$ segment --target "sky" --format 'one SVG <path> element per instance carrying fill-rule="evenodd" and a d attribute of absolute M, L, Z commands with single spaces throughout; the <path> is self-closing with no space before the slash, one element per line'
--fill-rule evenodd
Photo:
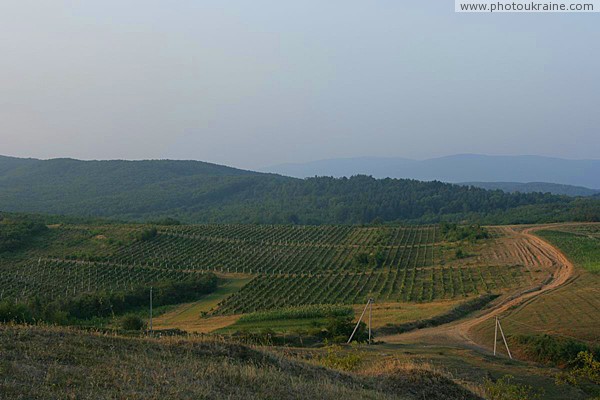
<path fill-rule="evenodd" d="M 119 1 L 3 0 L 0 4 L 0 154 L 36 158 L 70 157 L 84 159 L 193 159 L 246 168 L 341 157 L 379 156 L 421 159 L 460 153 L 544 155 L 567 158 L 600 158 L 600 14 L 456 14 L 452 1 L 394 0 L 335 0 L 321 1 L 241 0 Z"/>

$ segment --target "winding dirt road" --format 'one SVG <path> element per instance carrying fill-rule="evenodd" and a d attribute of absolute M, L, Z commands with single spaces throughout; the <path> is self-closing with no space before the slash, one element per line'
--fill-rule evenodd
<path fill-rule="evenodd" d="M 513 227 L 503 227 L 506 233 L 515 236 L 528 240 L 545 251 L 546 255 L 550 255 L 556 266 L 550 279 L 543 284 L 523 290 L 514 294 L 506 296 L 496 304 L 491 307 L 476 313 L 471 317 L 443 325 L 380 338 L 383 342 L 392 343 L 431 343 L 440 342 L 458 345 L 487 352 L 489 349 L 475 342 L 469 334 L 471 329 L 491 318 L 498 316 L 512 307 L 522 305 L 546 293 L 568 284 L 576 279 L 575 268 L 562 252 L 537 236 L 533 235 L 534 231 L 550 228 L 557 224 L 528 227 L 519 232 Z"/>

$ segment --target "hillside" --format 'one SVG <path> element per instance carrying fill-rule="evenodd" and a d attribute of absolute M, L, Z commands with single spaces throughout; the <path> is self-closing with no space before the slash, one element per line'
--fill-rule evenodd
<path fill-rule="evenodd" d="M 595 189 L 600 188 L 600 160 L 571 160 L 538 156 L 491 156 L 471 154 L 460 154 L 451 156 L 422 160 L 388 157 L 370 157 L 323 160 L 305 163 L 283 164 L 264 168 L 265 171 L 301 178 L 315 176 L 347 177 L 358 174 L 371 175 L 378 178 L 407 178 L 427 181 L 436 180 L 447 182 L 544 182 L 588 187 Z"/>
<path fill-rule="evenodd" d="M 237 344 L 229 343 L 216 339 L 152 339 L 106 336 L 66 329 L 52 328 L 7 326 L 0 325 L 0 397 L 15 399 L 111 398 L 150 399 L 176 398 L 181 399 L 215 398 L 244 399 L 252 398 L 279 399 L 317 398 L 322 399 L 447 399 L 451 398 L 472 399 L 479 398 L 441 375 L 427 371 L 398 370 L 393 374 L 383 374 L 378 376 L 352 375 L 297 361 Z"/>
<path fill-rule="evenodd" d="M 595 190 L 580 186 L 567 185 L 542 182 L 529 182 L 525 183 L 517 182 L 462 182 L 461 185 L 474 186 L 489 190 L 500 190 L 513 193 L 515 192 L 528 193 L 538 192 L 541 193 L 549 193 L 558 195 L 575 196 L 592 196 L 600 194 L 600 190 Z"/>
<path fill-rule="evenodd" d="M 42 224 L 44 217 L 2 214 L 0 224 L 0 304 L 0 321 L 44 322 L 98 329 L 116 334 L 137 335 L 122 324 L 129 314 L 148 319 L 148 289 L 153 286 L 153 327 L 162 334 L 172 329 L 206 333 L 220 341 L 107 337 L 61 328 L 1 327 L 0 397 L 59 398 L 64 392 L 74 397 L 207 398 L 286 398 L 272 386 L 293 387 L 293 398 L 332 398 L 336 395 L 359 398 L 462 398 L 462 390 L 441 375 L 405 366 L 406 360 L 437 360 L 433 370 L 456 371 L 460 380 L 479 386 L 490 376 L 496 379 L 509 373 L 518 377 L 517 381 L 548 389 L 548 399 L 567 398 L 568 388 L 555 388 L 550 370 L 520 362 L 507 364 L 505 359 L 464 353 L 464 336 L 426 335 L 427 326 L 453 330 L 447 321 L 466 325 L 507 308 L 522 295 L 541 299 L 539 289 L 570 302 L 569 309 L 579 311 L 561 323 L 569 336 L 596 341 L 598 336 L 593 319 L 598 308 L 592 290 L 581 291 L 584 279 L 554 291 L 554 284 L 565 277 L 562 261 L 553 248 L 543 246 L 532 235 L 520 233 L 521 227 L 482 227 L 447 224 L 423 226 L 371 226 L 211 225 L 72 224 L 55 219 L 48 227 Z M 350 375 L 315 367 L 331 349 L 323 343 L 346 342 L 368 298 L 374 298 L 373 323 L 376 340 L 386 343 L 361 348 L 345 347 L 343 351 L 349 358 L 358 355 L 360 362 Z M 578 241 L 563 232 L 571 225 L 551 225 L 568 251 L 579 256 L 587 269 L 597 269 L 597 224 L 579 224 L 576 229 Z M 541 318 L 535 329 L 553 321 L 552 310 L 540 302 L 527 302 L 545 306 L 532 317 Z M 267 345 L 277 356 L 226 341 Z M 512 349 L 516 330 L 510 318 L 502 317 Z M 96 383 L 97 396 L 89 395 L 83 377 Z M 427 340 L 409 341 L 412 333 L 423 335 L 437 347 L 424 346 Z M 206 289 L 191 296 L 183 295 L 200 284 Z M 476 345 L 488 348 L 493 341 L 487 336 Z M 119 384 L 109 386 L 104 375 L 108 375 Z M 221 375 L 203 377 L 218 367 Z M 383 335 L 406 332 L 394 340 Z M 149 385 L 135 378 L 149 375 Z M 309 360 L 312 366 L 286 358 Z M 221 384 L 235 378 L 236 386 Z M 160 373 L 148 373 L 151 364 Z M 315 373 L 326 380 L 314 381 Z M 485 334 L 494 333 L 487 325 Z"/>
<path fill-rule="evenodd" d="M 185 222 L 343 224 L 369 223 L 375 220 L 386 222 L 436 222 L 442 219 L 482 219 L 501 222 L 529 222 L 599 218 L 600 202 L 577 203 L 568 198 L 543 194 L 510 194 L 437 182 L 422 182 L 404 179 L 376 179 L 365 175 L 348 178 L 321 178 L 299 179 L 248 171 L 195 161 L 150 160 L 144 161 L 82 161 L 70 159 L 35 160 L 3 157 L 0 161 L 0 210 L 140 220 L 173 217 Z"/>

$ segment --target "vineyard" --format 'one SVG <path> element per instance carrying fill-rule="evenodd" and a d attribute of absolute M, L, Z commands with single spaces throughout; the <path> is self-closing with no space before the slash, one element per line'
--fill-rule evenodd
<path fill-rule="evenodd" d="M 75 296 L 81 293 L 89 293 L 99 291 L 126 291 L 140 285 L 163 281 L 184 281 L 200 273 L 196 271 L 181 271 L 156 268 L 146 265 L 121 265 L 109 263 L 53 259 L 40 259 L 25 264 L 20 268 L 14 271 L 0 275 L 0 299 L 7 297 L 12 298 L 23 299 L 33 296 L 47 296 L 53 298 Z"/>
<path fill-rule="evenodd" d="M 54 297 L 68 296 L 97 291 L 122 291 L 135 286 L 165 280 L 185 280 L 208 271 L 228 276 L 242 275 L 254 277 L 247 285 L 221 302 L 212 314 L 235 314 L 304 305 L 364 303 L 370 296 L 379 302 L 427 302 L 502 291 L 526 285 L 540 278 L 527 267 L 527 244 L 522 244 L 523 259 L 497 256 L 492 264 L 473 256 L 457 260 L 455 244 L 444 242 L 438 226 L 378 227 L 327 226 L 204 225 L 164 226 L 152 229 L 138 225 L 114 227 L 90 230 L 91 241 L 102 245 L 88 245 L 85 253 L 73 235 L 80 235 L 89 228 L 67 226 L 55 228 L 75 245 L 60 247 L 60 251 L 32 251 L 26 259 L 5 267 L 0 279 L 0 298 L 24 298 L 41 293 Z M 503 240 L 502 230 L 492 230 L 490 243 Z M 118 231 L 120 240 L 106 240 L 114 231 Z M 57 242 L 65 243 L 65 238 L 59 235 Z M 130 232 L 127 240 L 124 232 Z"/>

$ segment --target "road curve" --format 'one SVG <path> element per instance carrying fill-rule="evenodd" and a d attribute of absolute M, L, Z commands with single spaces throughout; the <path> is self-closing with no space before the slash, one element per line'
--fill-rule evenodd
<path fill-rule="evenodd" d="M 516 235 L 521 235 L 532 241 L 552 255 L 557 266 L 551 280 L 540 286 L 527 289 L 506 298 L 497 304 L 478 313 L 471 317 L 439 326 L 417 330 L 398 335 L 394 335 L 378 338 L 386 343 L 409 343 L 435 341 L 441 340 L 445 343 L 459 345 L 487 352 L 489 349 L 475 342 L 469 334 L 470 330 L 477 325 L 497 316 L 511 308 L 522 304 L 565 285 L 572 281 L 576 278 L 574 266 L 560 250 L 533 234 L 533 232 L 557 226 L 557 224 L 528 227 L 519 232 L 512 227 L 504 227 Z"/>

